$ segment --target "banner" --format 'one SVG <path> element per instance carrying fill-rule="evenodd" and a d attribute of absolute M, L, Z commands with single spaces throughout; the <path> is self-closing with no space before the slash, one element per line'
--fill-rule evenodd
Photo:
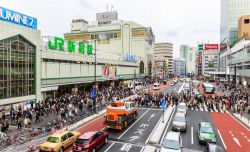
<path fill-rule="evenodd" d="M 102 74 L 103 78 L 110 79 L 115 79 L 115 78 L 117 74 L 117 68 L 114 66 L 106 66 L 106 65 L 102 67 Z"/>

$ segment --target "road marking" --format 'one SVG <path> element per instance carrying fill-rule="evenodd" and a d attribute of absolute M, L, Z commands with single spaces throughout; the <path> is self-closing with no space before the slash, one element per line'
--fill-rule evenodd
<path fill-rule="evenodd" d="M 240 148 L 241 146 L 241 145 L 238 139 L 234 137 L 235 138 L 233 138 L 235 142 L 239 145 Z"/>
<path fill-rule="evenodd" d="M 103 152 L 107 152 L 116 142 L 114 142 Z"/>
<path fill-rule="evenodd" d="M 193 144 L 193 125 L 191 128 L 191 144 Z"/>
<path fill-rule="evenodd" d="M 245 133 L 241 132 L 242 135 L 245 135 L 243 134 Z"/>
<path fill-rule="evenodd" d="M 144 114 L 131 125 L 129 126 L 131 127 L 127 128 L 128 129 L 124 131 L 123 134 L 122 134 L 117 138 L 119 139 L 133 127 L 145 114 L 151 110 L 148 109 Z"/>
<path fill-rule="evenodd" d="M 148 120 L 149 122 L 155 115 L 155 111 L 150 117 Z"/>
<path fill-rule="evenodd" d="M 128 137 L 130 138 L 129 141 L 132 141 L 139 138 L 138 136 L 130 136 L 132 137 Z"/>
<path fill-rule="evenodd" d="M 206 104 L 204 102 L 204 107 L 205 111 L 208 111 Z"/>
<path fill-rule="evenodd" d="M 248 142 L 250 142 L 250 139 L 248 139 Z"/>
<path fill-rule="evenodd" d="M 120 148 L 120 151 L 127 151 L 128 152 L 132 147 L 132 145 L 130 144 L 124 143 L 126 144 L 122 144 L 124 145 Z"/>
<path fill-rule="evenodd" d="M 169 120 L 168 119 L 168 123 L 166 128 L 164 132 L 161 140 L 160 143 L 162 143 L 164 139 L 166 134 L 171 121 L 174 113 L 175 113 L 175 109 L 176 110 L 174 106 L 174 110 L 173 110 Z"/>
<path fill-rule="evenodd" d="M 219 130 L 217 129 L 219 135 L 223 144 L 223 145 L 226 150 L 227 148 L 221 135 Z"/>
<path fill-rule="evenodd" d="M 157 123 L 148 137 L 145 143 L 149 143 L 148 142 L 155 130 L 158 125 L 161 121 L 161 118 L 164 116 L 162 115 L 160 119 L 159 119 Z M 165 111 L 167 111 L 166 109 Z M 165 112 L 164 113 L 165 115 Z M 141 126 L 140 125 L 140 127 L 141 127 Z"/>
<path fill-rule="evenodd" d="M 135 134 L 138 133 L 141 135 L 144 130 L 145 129 L 136 129 L 138 130 L 134 132 Z"/>
<path fill-rule="evenodd" d="M 213 105 L 215 112 L 219 112 L 218 111 L 216 108 L 216 107 L 214 103 Z"/>
<path fill-rule="evenodd" d="M 142 116 L 141 114 L 141 117 L 134 122 L 128 129 L 127 127 L 127 131 L 126 129 L 123 134 L 118 137 L 117 139 L 119 139 L 132 127 L 148 112 L 149 111 L 151 110 L 147 109 L 147 111 L 146 110 Z M 107 152 L 116 142 L 114 142 L 103 152 Z"/>

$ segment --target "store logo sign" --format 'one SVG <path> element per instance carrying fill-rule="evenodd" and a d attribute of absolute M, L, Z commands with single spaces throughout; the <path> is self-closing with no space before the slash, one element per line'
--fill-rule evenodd
<path fill-rule="evenodd" d="M 205 50 L 218 50 L 219 49 L 219 45 L 217 44 L 205 44 Z"/>
<path fill-rule="evenodd" d="M 0 20 L 6 21 L 12 23 L 16 24 L 30 28 L 37 29 L 37 19 L 20 13 L 14 11 L 1 7 L 0 8 Z"/>
<path fill-rule="evenodd" d="M 77 44 L 74 40 L 68 40 L 67 45 L 67 49 L 64 47 L 65 41 L 63 38 L 58 37 L 54 37 L 53 43 L 51 40 L 48 41 L 48 45 L 49 49 L 54 50 L 64 51 L 66 50 L 70 53 L 72 53 L 78 51 L 79 54 L 83 54 L 92 55 L 93 53 L 93 46 L 90 44 L 86 44 L 82 42 L 78 42 Z"/>
<path fill-rule="evenodd" d="M 124 54 L 124 59 L 122 60 L 129 62 L 137 62 L 137 57 L 135 55 L 131 55 L 127 54 L 125 56 Z"/>

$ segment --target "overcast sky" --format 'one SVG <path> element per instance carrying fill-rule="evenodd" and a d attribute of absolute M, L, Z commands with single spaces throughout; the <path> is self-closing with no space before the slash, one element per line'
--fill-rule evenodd
<path fill-rule="evenodd" d="M 106 11 L 107 5 L 108 3 L 110 9 L 113 4 L 113 10 L 117 10 L 118 12 L 119 19 L 126 20 L 132 20 L 144 26 L 151 26 L 156 37 L 156 42 L 170 42 L 174 44 L 174 56 L 179 57 L 179 48 L 180 44 L 187 44 L 191 46 L 197 46 L 197 42 L 202 42 L 219 43 L 220 7 L 220 0 L 0 0 L 0 6 L 29 15 L 38 19 L 38 29 L 42 31 L 42 36 L 61 36 L 70 30 L 70 23 L 72 19 L 78 18 L 82 18 L 90 21 L 94 21 L 96 12 L 101 12 Z"/>

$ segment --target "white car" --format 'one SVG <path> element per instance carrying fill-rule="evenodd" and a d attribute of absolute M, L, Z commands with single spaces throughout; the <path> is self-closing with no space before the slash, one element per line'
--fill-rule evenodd
<path fill-rule="evenodd" d="M 175 131 L 186 131 L 187 127 L 187 121 L 184 113 L 176 113 L 173 120 L 172 125 L 172 130 Z"/>
<path fill-rule="evenodd" d="M 158 83 L 154 83 L 153 86 L 153 90 L 159 90 L 160 88 L 160 84 Z"/>
<path fill-rule="evenodd" d="M 187 109 L 186 104 L 182 102 L 183 103 L 179 103 L 179 105 L 177 107 L 177 113 L 184 113 L 186 116 Z"/>
<path fill-rule="evenodd" d="M 182 150 L 182 141 L 180 135 L 180 133 L 179 132 L 175 132 L 169 131 L 171 132 L 168 132 L 164 140 L 163 141 L 162 145 L 161 152 L 181 152 Z"/>

